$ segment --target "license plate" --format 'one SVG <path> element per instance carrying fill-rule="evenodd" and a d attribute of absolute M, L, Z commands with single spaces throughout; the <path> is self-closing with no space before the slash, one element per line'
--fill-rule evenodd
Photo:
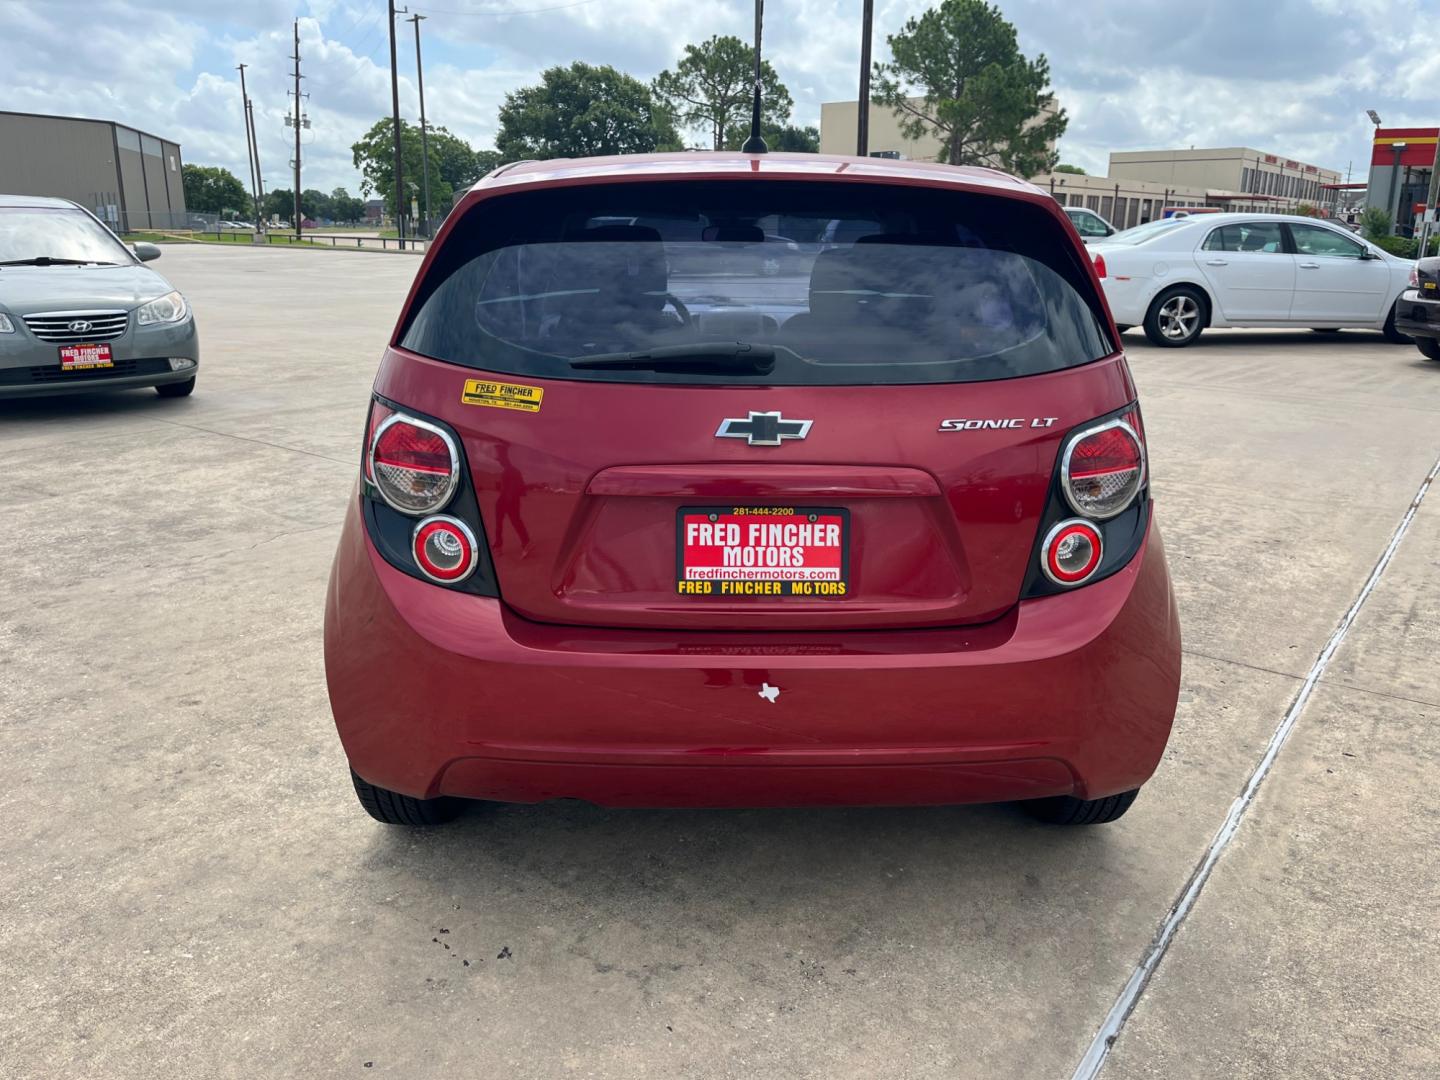
<path fill-rule="evenodd" d="M 81 344 L 60 346 L 59 351 L 61 369 L 67 371 L 113 367 L 112 350 L 110 344 Z"/>
<path fill-rule="evenodd" d="M 725 597 L 782 597 L 787 596 L 837 598 L 848 594 L 849 511 L 836 508 L 728 506 L 724 507 L 682 507 L 677 514 L 676 590 L 679 595 Z"/>

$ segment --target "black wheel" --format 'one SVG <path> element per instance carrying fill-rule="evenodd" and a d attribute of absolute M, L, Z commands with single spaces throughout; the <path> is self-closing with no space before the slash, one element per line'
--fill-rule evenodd
<path fill-rule="evenodd" d="M 193 376 L 185 381 L 161 384 L 155 387 L 157 394 L 163 398 L 177 398 L 190 395 L 195 388 L 197 378 Z"/>
<path fill-rule="evenodd" d="M 1060 825 L 1088 825 L 1112 822 L 1123 816 L 1137 798 L 1138 789 L 1094 800 L 1085 800 L 1070 796 L 1064 796 L 1025 801 L 1021 804 L 1032 816 L 1045 823 Z"/>
<path fill-rule="evenodd" d="M 437 825 L 453 819 L 463 807 L 463 801 L 451 798 L 419 799 L 394 792 L 368 783 L 351 770 L 352 782 L 361 805 L 372 818 L 385 824 L 421 827 Z"/>
<path fill-rule="evenodd" d="M 1197 289 L 1189 286 L 1176 286 L 1162 292 L 1152 304 L 1146 316 L 1144 328 L 1147 337 L 1152 343 L 1162 347 L 1182 347 L 1191 344 L 1201 335 L 1207 321 L 1207 300 Z"/>
<path fill-rule="evenodd" d="M 1413 340 L 1417 348 L 1425 358 L 1434 361 L 1440 361 L 1440 340 L 1433 338 L 1425 338 L 1417 337 Z"/>
<path fill-rule="evenodd" d="M 1390 310 L 1383 327 L 1382 332 L 1387 341 L 1396 344 L 1408 344 L 1415 340 L 1399 331 L 1396 326 L 1396 320 L 1398 305 L 1398 301 Z"/>

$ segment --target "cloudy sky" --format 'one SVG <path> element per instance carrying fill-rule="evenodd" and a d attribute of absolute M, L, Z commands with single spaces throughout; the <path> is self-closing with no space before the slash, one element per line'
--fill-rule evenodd
<path fill-rule="evenodd" d="M 1017 25 L 1023 51 L 1048 55 L 1058 98 L 1071 116 L 1061 158 L 1103 174 L 1109 150 L 1243 144 L 1365 175 L 1370 130 L 1364 109 L 1376 108 L 1389 126 L 1440 122 L 1440 55 L 1432 42 L 1440 0 L 1215 0 L 1183 6 L 1168 0 L 1062 3 L 1051 0 L 999 0 L 1004 14 Z M 180 142 L 185 160 L 247 174 L 237 64 L 246 62 L 267 186 L 289 186 L 288 80 L 293 20 L 298 18 L 311 129 L 305 133 L 305 187 L 360 189 L 349 146 L 390 108 L 385 0 L 0 0 L 0 109 L 110 118 Z M 535 81 L 541 69 L 577 59 L 615 66 L 645 80 L 674 63 L 685 44 L 722 32 L 749 38 L 753 8 L 748 0 L 409 0 L 410 10 L 422 12 L 428 118 L 480 146 L 492 145 L 498 106 L 507 91 Z M 818 124 L 820 102 L 855 97 L 861 0 L 769 0 L 765 51 L 796 100 L 795 122 Z M 924 0 L 877 0 L 875 54 L 886 58 L 885 36 L 931 4 Z M 400 23 L 401 112 L 417 116 L 412 26 Z"/>

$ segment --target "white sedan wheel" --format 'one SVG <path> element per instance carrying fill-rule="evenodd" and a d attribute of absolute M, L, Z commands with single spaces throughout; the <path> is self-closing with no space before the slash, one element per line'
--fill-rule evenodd
<path fill-rule="evenodd" d="M 1167 337 L 1174 340 L 1182 340 L 1193 336 L 1200 319 L 1200 307 L 1189 295 L 1176 295 L 1161 306 L 1159 313 L 1159 321 L 1162 332 Z"/>

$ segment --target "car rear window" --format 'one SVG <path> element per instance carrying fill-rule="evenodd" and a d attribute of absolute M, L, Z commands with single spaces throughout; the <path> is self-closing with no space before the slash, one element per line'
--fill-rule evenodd
<path fill-rule="evenodd" d="M 1089 274 L 1060 225 L 1040 207 L 1015 199 L 873 183 L 742 181 L 587 185 L 497 196 L 477 204 L 452 228 L 421 284 L 398 343 L 424 356 L 493 372 L 544 377 L 617 381 L 792 385 L 968 382 L 1037 374 L 1090 362 L 1112 351 Z M 772 370 L 720 370 L 682 363 L 589 368 L 574 364 L 625 362 L 627 355 L 683 347 L 734 353 L 738 344 L 773 351 Z"/>

